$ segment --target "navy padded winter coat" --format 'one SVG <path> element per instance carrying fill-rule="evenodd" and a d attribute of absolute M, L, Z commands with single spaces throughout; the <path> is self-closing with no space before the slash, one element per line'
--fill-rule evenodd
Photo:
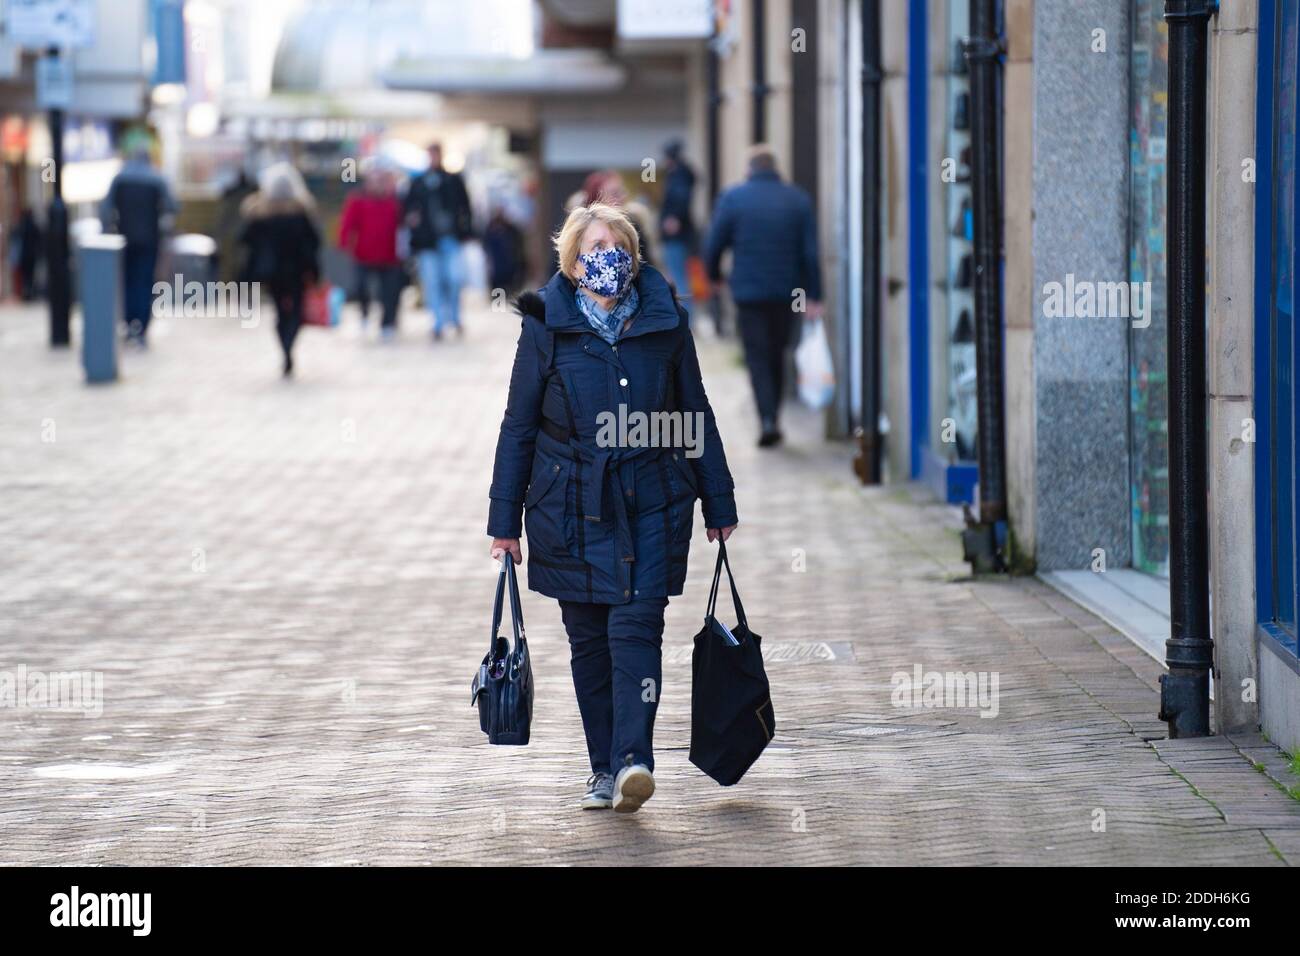
<path fill-rule="evenodd" d="M 574 282 L 559 272 L 537 293 L 526 293 L 518 302 L 522 323 L 495 459 L 487 533 L 492 537 L 517 538 L 526 532 L 529 588 L 556 599 L 611 604 L 682 593 L 696 498 L 700 499 L 707 528 L 719 528 L 737 524 L 733 482 L 702 378 L 687 317 L 663 275 L 650 266 L 642 266 L 635 281 L 641 303 L 632 323 L 612 347 L 595 334 L 576 305 Z M 621 415 L 634 425 L 636 413 L 679 412 L 682 428 L 671 437 L 691 438 L 691 448 L 664 446 L 665 431 L 653 429 L 654 437 L 626 429 L 627 442 L 610 445 L 610 424 Z"/>
<path fill-rule="evenodd" d="M 815 216 L 811 198 L 799 187 L 782 181 L 778 174 L 769 170 L 753 172 L 745 182 L 730 188 L 719 197 L 704 252 L 706 270 L 715 280 L 720 277 L 721 257 L 728 247 L 733 253 L 730 281 L 732 296 L 737 303 L 771 302 L 778 301 L 789 303 L 796 288 L 804 289 L 807 300 L 819 301 L 823 295 Z"/>

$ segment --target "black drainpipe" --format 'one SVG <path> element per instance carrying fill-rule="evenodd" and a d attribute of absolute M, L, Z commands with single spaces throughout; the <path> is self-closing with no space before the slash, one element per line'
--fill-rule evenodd
<path fill-rule="evenodd" d="M 767 133 L 766 114 L 766 101 L 768 90 L 765 65 L 766 53 L 766 36 L 765 23 L 766 5 L 765 0 L 751 0 L 751 25 L 753 37 L 752 137 L 751 143 L 765 142 Z"/>
<path fill-rule="evenodd" d="M 708 183 L 708 215 L 712 215 L 721 188 L 720 179 L 720 111 L 721 105 L 719 36 L 716 27 L 708 45 L 706 56 L 707 109 L 706 132 L 706 171 Z M 716 334 L 720 337 L 725 334 L 721 297 L 716 291 L 709 299 L 708 306 Z"/>
<path fill-rule="evenodd" d="M 1208 22 L 1218 6 L 1210 0 L 1165 0 L 1169 36 L 1167 194 L 1167 320 L 1170 582 L 1171 633 L 1166 645 L 1167 674 L 1161 676 L 1161 720 L 1167 721 L 1171 738 L 1209 735 L 1209 675 L 1214 661 L 1210 634 L 1208 585 L 1208 532 L 1206 422 L 1206 211 L 1205 182 Z"/>
<path fill-rule="evenodd" d="M 862 259 L 861 266 L 862 296 L 862 327 L 861 350 L 862 387 L 858 437 L 859 451 L 855 469 L 863 484 L 879 484 L 881 480 L 881 441 L 879 425 L 881 403 L 880 346 L 882 271 L 882 236 L 880 227 L 882 127 L 881 84 L 883 78 L 881 48 L 881 11 L 878 3 L 868 2 L 861 7 L 861 29 L 863 56 L 861 80 L 862 111 L 861 172 Z"/>
<path fill-rule="evenodd" d="M 974 234 L 974 287 L 978 428 L 979 520 L 967 509 L 963 540 L 964 556 L 977 572 L 1005 571 L 1006 503 L 1001 280 L 1001 148 L 998 117 L 1000 57 L 1002 51 L 997 28 L 997 0 L 970 0 L 971 35 L 963 43 L 969 66 L 972 149 L 972 179 Z"/>
<path fill-rule="evenodd" d="M 706 56 L 707 109 L 706 114 L 706 172 L 708 183 L 709 209 L 711 213 L 715 206 L 720 189 L 720 120 L 719 116 L 722 99 L 720 88 L 720 56 L 718 50 L 719 37 L 715 29 L 707 47 Z"/>

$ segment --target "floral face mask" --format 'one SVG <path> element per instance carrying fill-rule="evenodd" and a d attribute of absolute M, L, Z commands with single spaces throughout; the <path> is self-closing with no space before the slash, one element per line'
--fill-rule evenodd
<path fill-rule="evenodd" d="M 579 280 L 579 284 L 598 295 L 611 298 L 619 298 L 627 288 L 631 280 L 632 257 L 626 250 L 617 247 L 582 254 L 578 257 L 585 269 L 585 275 Z"/>

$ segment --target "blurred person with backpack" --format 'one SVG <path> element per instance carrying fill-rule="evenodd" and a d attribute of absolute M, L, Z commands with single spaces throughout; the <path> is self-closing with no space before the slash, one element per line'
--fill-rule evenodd
<path fill-rule="evenodd" d="M 435 143 L 428 148 L 430 167 L 412 178 L 403 203 L 406 223 L 410 231 L 410 249 L 416 261 L 425 302 L 433 317 L 433 339 L 439 341 L 445 328 L 450 326 L 463 336 L 460 314 L 460 299 L 464 278 L 461 245 L 472 233 L 472 219 L 468 195 L 462 176 L 444 169 L 441 144 Z"/>

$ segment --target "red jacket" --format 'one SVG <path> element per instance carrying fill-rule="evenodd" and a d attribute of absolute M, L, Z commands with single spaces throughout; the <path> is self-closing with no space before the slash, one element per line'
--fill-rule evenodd
<path fill-rule="evenodd" d="M 396 248 L 396 238 L 401 216 L 401 206 L 395 196 L 379 196 L 359 191 L 350 194 L 345 201 L 340 221 L 338 243 L 340 247 L 350 252 L 357 262 L 365 265 L 388 266 L 399 264 Z"/>

